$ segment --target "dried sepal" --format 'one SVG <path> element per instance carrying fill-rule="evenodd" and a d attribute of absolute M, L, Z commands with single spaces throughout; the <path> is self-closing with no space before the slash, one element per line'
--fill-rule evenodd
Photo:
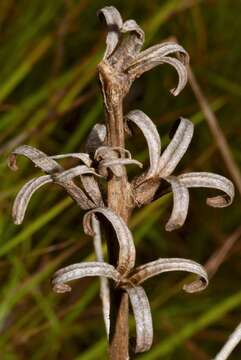
<path fill-rule="evenodd" d="M 96 150 L 104 144 L 106 137 L 106 132 L 107 134 L 106 128 L 107 127 L 103 124 L 98 123 L 94 125 L 89 134 L 86 141 L 85 146 L 85 151 L 89 154 L 94 154 Z"/>
<path fill-rule="evenodd" d="M 164 178 L 172 174 L 181 159 L 185 153 L 191 141 L 193 135 L 194 127 L 191 121 L 180 117 L 180 122 L 175 134 L 170 143 L 162 154 L 159 163 L 159 176 Z"/>
<path fill-rule="evenodd" d="M 94 236 L 91 219 L 92 215 L 98 213 L 102 214 L 112 225 L 115 231 L 116 235 L 119 245 L 119 251 L 118 264 L 117 269 L 122 275 L 127 273 L 134 267 L 135 261 L 135 247 L 132 235 L 129 229 L 123 219 L 110 209 L 108 208 L 97 208 L 92 210 L 85 214 L 83 221 L 84 229 L 85 233 L 91 236 Z"/>
<path fill-rule="evenodd" d="M 108 6 L 101 9 L 97 13 L 99 17 L 104 16 L 105 21 L 107 26 L 107 30 L 108 32 L 106 40 L 106 50 L 104 55 L 104 59 L 108 58 L 113 52 L 117 45 L 119 41 L 120 36 L 120 32 L 123 23 L 122 18 L 119 12 L 115 7 L 111 6 Z"/>
<path fill-rule="evenodd" d="M 46 184 L 50 183 L 53 181 L 50 175 L 43 175 L 45 176 L 38 177 L 31 180 L 24 185 L 18 193 L 15 199 L 12 210 L 12 215 L 14 222 L 17 226 L 21 224 L 23 220 L 30 200 L 32 196 L 38 189 Z"/>
<path fill-rule="evenodd" d="M 186 66 L 189 61 L 189 57 L 187 53 L 184 48 L 179 45 L 174 43 L 169 42 L 155 45 L 139 53 L 135 58 L 132 63 L 128 64 L 124 70 L 126 71 L 133 80 L 141 76 L 144 72 L 148 71 L 157 66 L 164 63 L 168 63 L 175 68 L 177 72 L 179 77 L 179 81 L 177 87 L 171 90 L 171 92 L 175 97 L 180 93 L 185 86 L 187 82 L 187 70 Z M 180 55 L 178 59 L 166 55 L 174 54 L 176 53 Z"/>
<path fill-rule="evenodd" d="M 189 203 L 189 194 L 188 189 L 177 179 L 179 178 L 172 176 L 170 176 L 165 179 L 171 184 L 173 196 L 173 207 L 171 215 L 165 227 L 166 231 L 172 231 L 182 226 L 184 223 L 186 219 L 188 211 Z"/>
<path fill-rule="evenodd" d="M 56 161 L 55 161 L 48 156 L 43 152 L 31 146 L 25 145 L 23 145 L 18 147 L 12 152 L 12 156 L 11 157 L 13 162 L 13 156 L 20 155 L 27 157 L 30 160 L 38 167 L 43 171 L 48 174 L 58 173 L 64 170 L 63 169 Z"/>
<path fill-rule="evenodd" d="M 200 291 L 206 288 L 208 284 L 208 276 L 205 270 L 201 265 L 194 261 L 186 259 L 178 258 L 160 258 L 160 259 L 150 262 L 144 265 L 140 266 L 133 270 L 133 273 L 129 277 L 130 283 L 138 285 L 150 278 L 157 275 L 165 272 L 176 271 L 183 271 L 192 273 L 198 276 L 197 280 L 189 284 L 182 286 L 185 291 L 190 293 Z"/>
<path fill-rule="evenodd" d="M 118 282 L 120 278 L 118 271 L 111 265 L 103 262 L 85 262 L 81 263 L 78 263 L 68 266 L 57 271 L 54 275 L 52 282 L 53 286 L 53 290 L 58 293 L 62 293 L 64 292 L 71 291 L 71 287 L 65 282 L 67 282 L 85 277 L 97 276 L 100 277 L 106 277 L 112 279 L 116 282 Z"/>
<path fill-rule="evenodd" d="M 159 135 L 157 129 L 155 125 L 149 117 L 143 112 L 139 110 L 130 111 L 126 116 L 127 121 L 131 121 L 135 123 L 139 127 L 147 141 L 149 152 L 150 167 L 146 175 L 146 178 L 154 176 L 157 174 L 159 167 L 159 161 L 161 149 L 161 143 Z"/>
<path fill-rule="evenodd" d="M 134 287 L 126 287 L 125 289 L 129 296 L 132 307 L 135 320 L 136 332 L 136 340 L 135 353 L 145 352 L 149 350 L 152 344 L 153 340 L 153 329 L 151 311 L 149 302 L 146 294 L 144 290 L 141 286 L 136 286 Z"/>
<path fill-rule="evenodd" d="M 214 359 L 215 360 L 226 360 L 232 352 L 236 346 L 240 343 L 241 339 L 241 323 L 240 323 L 229 337 L 227 341 L 221 350 L 216 356 Z"/>
<path fill-rule="evenodd" d="M 207 198 L 207 203 L 209 206 L 216 207 L 220 208 L 229 206 L 232 202 L 234 197 L 234 187 L 232 182 L 225 177 L 217 174 L 206 172 L 195 172 L 183 174 L 178 176 L 178 181 L 184 186 L 188 188 L 202 187 L 205 188 L 211 188 L 223 191 L 226 194 L 222 196 L 221 195 Z"/>

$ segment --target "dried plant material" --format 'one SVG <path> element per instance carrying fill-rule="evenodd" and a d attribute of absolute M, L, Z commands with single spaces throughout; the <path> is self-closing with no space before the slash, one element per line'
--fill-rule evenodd
<path fill-rule="evenodd" d="M 218 196 L 210 198 L 207 198 L 207 204 L 213 207 L 220 207 L 220 208 L 229 206 L 232 202 L 234 197 L 234 187 L 231 181 L 224 177 L 220 175 L 212 173 L 206 172 L 195 172 L 193 173 L 189 173 L 178 176 L 180 183 L 188 188 L 201 187 L 207 188 L 211 188 L 223 191 L 226 194 L 223 196 Z"/>
<path fill-rule="evenodd" d="M 186 51 L 179 44 L 172 42 L 165 42 L 141 51 L 144 43 L 145 34 L 138 24 L 133 20 L 128 20 L 123 23 L 123 21 L 118 11 L 112 7 L 105 7 L 98 12 L 104 16 L 106 22 L 107 28 L 106 50 L 102 62 L 99 66 L 103 86 L 106 79 L 110 77 L 111 70 L 109 66 L 117 71 L 122 75 L 124 74 L 126 78 L 126 84 L 122 85 L 123 95 L 127 93 L 133 81 L 139 77 L 145 72 L 159 65 L 166 63 L 170 65 L 176 69 L 179 78 L 177 87 L 170 92 L 176 97 L 185 86 L 187 82 L 187 65 L 189 62 L 189 57 Z M 107 98 L 104 94 L 105 103 L 107 103 Z M 169 56 L 173 54 L 178 56 L 176 57 Z"/>
<path fill-rule="evenodd" d="M 61 172 L 63 169 L 57 162 L 47 156 L 46 154 L 39 150 L 33 147 L 25 145 L 22 145 L 15 149 L 12 153 L 11 157 L 18 155 L 21 155 L 26 157 L 30 160 L 38 167 L 43 171 L 49 174 Z"/>
<path fill-rule="evenodd" d="M 17 195 L 14 202 L 12 211 L 12 215 L 14 222 L 16 225 L 20 225 L 23 221 L 25 214 L 27 208 L 32 196 L 38 189 L 46 184 L 50 183 L 53 181 L 50 175 L 45 175 L 31 180 L 24 185 Z"/>
<path fill-rule="evenodd" d="M 82 153 L 66 153 L 68 154 L 63 154 L 51 156 L 49 156 L 49 158 L 57 160 L 59 159 L 72 158 L 81 160 L 86 166 L 91 167 L 92 163 L 92 161 L 89 155 L 90 154 Z"/>
<path fill-rule="evenodd" d="M 94 125 L 87 138 L 85 146 L 85 151 L 89 154 L 94 154 L 99 147 L 103 146 L 103 145 L 105 142 L 107 130 L 106 132 L 106 126 L 103 124 L 98 123 Z"/>
<path fill-rule="evenodd" d="M 165 272 L 176 271 L 183 271 L 192 273 L 197 275 L 198 279 L 194 282 L 188 285 L 184 285 L 183 289 L 187 292 L 195 292 L 200 291 L 206 288 L 208 284 L 208 277 L 206 272 L 204 268 L 199 264 L 191 260 L 178 258 L 172 258 L 168 259 L 162 258 L 157 260 L 156 260 L 141 266 L 137 267 L 129 277 L 130 283 L 138 285 L 145 281 L 149 278 L 160 274 Z"/>
<path fill-rule="evenodd" d="M 142 167 L 142 165 L 139 161 L 132 159 L 131 160 L 131 155 L 129 151 L 125 149 L 120 149 L 120 147 L 114 147 L 102 146 L 97 149 L 95 153 L 94 158 L 99 163 L 98 167 L 98 171 L 102 176 L 107 177 L 108 177 L 108 169 L 117 177 L 121 177 L 125 173 L 125 169 L 122 167 L 125 165 L 129 165 L 133 164 Z M 122 158 L 123 155 L 124 157 L 127 153 L 128 158 Z"/>
<path fill-rule="evenodd" d="M 57 271 L 54 275 L 52 282 L 53 286 L 53 290 L 58 293 L 66 292 L 71 291 L 71 287 L 65 283 L 71 281 L 85 277 L 90 277 L 95 276 L 106 277 L 115 281 L 118 282 L 120 277 L 119 273 L 115 269 L 112 265 L 106 263 L 98 262 L 85 262 L 71 265 Z"/>
<path fill-rule="evenodd" d="M 180 118 L 180 122 L 177 130 L 173 138 L 170 143 L 162 154 L 159 163 L 159 176 L 164 178 L 172 174 L 178 164 L 187 150 L 192 138 L 194 129 L 192 122 L 184 118 Z"/>
<path fill-rule="evenodd" d="M 99 185 L 94 176 L 91 176 L 85 175 L 81 177 L 82 184 L 85 190 L 85 191 L 94 203 L 96 207 L 104 207 L 104 202 Z"/>
<path fill-rule="evenodd" d="M 144 352 L 149 350 L 152 344 L 153 340 L 153 332 L 152 319 L 149 301 L 144 290 L 140 285 L 135 287 L 126 287 L 126 290 L 128 293 L 132 307 L 135 320 L 136 332 L 136 343 L 135 352 L 137 353 Z"/>
<path fill-rule="evenodd" d="M 145 178 L 148 178 L 156 175 L 158 171 L 159 167 L 159 161 L 161 150 L 161 143 L 159 135 L 156 127 L 149 117 L 143 112 L 139 110 L 134 110 L 127 114 L 126 119 L 135 123 L 139 127 L 147 141 L 149 153 L 150 166 Z"/>
<path fill-rule="evenodd" d="M 166 230 L 171 231 L 183 225 L 188 212 L 189 200 L 189 187 L 200 187 L 221 190 L 225 194 L 206 199 L 209 206 L 224 207 L 230 205 L 234 196 L 234 188 L 232 183 L 222 176 L 210 173 L 192 173 L 174 176 L 173 173 L 189 146 L 193 135 L 193 124 L 188 120 L 181 117 L 176 131 L 169 145 L 161 155 L 161 141 L 156 127 L 149 117 L 139 110 L 131 111 L 123 120 L 123 100 L 135 79 L 156 66 L 167 63 L 176 69 L 178 76 L 177 88 L 170 90 L 173 95 L 178 95 L 187 82 L 188 53 L 179 45 L 173 42 L 167 42 L 142 50 L 145 37 L 144 32 L 134 20 L 123 21 L 119 12 L 112 6 L 102 8 L 98 13 L 107 25 L 106 51 L 102 60 L 98 66 L 107 124 L 97 124 L 92 128 L 85 145 L 85 153 L 73 153 L 50 156 L 30 146 L 23 145 L 15 149 L 8 162 L 11 169 L 17 170 L 16 155 L 24 155 L 47 174 L 28 182 L 19 192 L 13 205 L 13 216 L 16 224 L 20 224 L 24 217 L 30 198 L 37 189 L 48 183 L 55 183 L 65 189 L 81 208 L 89 211 L 84 215 L 83 224 L 85 233 L 93 237 L 97 261 L 72 264 L 54 273 L 53 284 L 54 291 L 60 293 L 72 290 L 68 282 L 85 277 L 94 276 L 100 277 L 103 313 L 108 338 L 110 331 L 109 353 L 112 360 L 129 358 L 128 317 L 128 296 L 132 305 L 136 326 L 136 353 L 146 351 L 152 346 L 153 334 L 151 311 L 145 291 L 140 285 L 149 278 L 165 272 L 182 271 L 196 275 L 197 279 L 189 284 L 184 285 L 183 289 L 189 293 L 201 291 L 208 285 L 208 277 L 204 268 L 199 264 L 191 260 L 179 258 L 161 258 L 135 268 L 136 252 L 132 234 L 127 225 L 130 216 L 135 207 L 151 202 L 168 191 L 166 181 L 173 194 L 173 209 L 169 220 L 166 225 Z M 149 153 L 149 168 L 130 183 L 125 166 L 131 164 L 143 167 L 139 161 L 132 159 L 131 153 L 125 147 L 125 125 L 128 132 L 130 122 L 134 123 L 142 132 L 147 142 Z M 107 242 L 111 265 L 104 261 L 101 240 L 101 226 L 107 227 Z M 78 159 L 82 164 L 66 170 L 56 161 L 67 158 Z M 229 353 L 232 346 L 240 335 L 239 329 L 227 344 L 222 353 Z M 109 292 L 108 279 L 114 280 L 115 286 L 111 287 L 111 297 Z M 77 176 L 82 183 L 81 188 L 73 182 Z M 114 303 L 113 311 L 110 311 L 110 297 Z M 224 360 L 225 356 L 218 358 L 215 360 Z"/>
<path fill-rule="evenodd" d="M 188 211 L 189 203 L 189 193 L 187 189 L 184 185 L 183 186 L 179 180 L 178 182 L 178 178 L 171 176 L 170 176 L 165 179 L 171 184 L 173 196 L 173 207 L 171 215 L 165 227 L 166 231 L 171 231 L 180 227 L 183 225 L 186 219 Z"/>
<path fill-rule="evenodd" d="M 18 155 L 22 155 L 26 157 L 31 160 L 34 164 L 48 174 L 52 180 L 48 182 L 53 182 L 59 185 L 65 189 L 68 193 L 78 204 L 81 208 L 86 209 L 90 209 L 95 207 L 95 203 L 90 200 L 88 196 L 71 180 L 72 169 L 67 170 L 67 174 L 70 174 L 68 179 L 68 175 L 66 179 L 62 179 L 57 177 L 62 174 L 66 174 L 63 168 L 53 159 L 41 151 L 30 146 L 24 145 L 14 150 L 11 156 L 11 160 L 12 166 L 16 167 L 16 159 L 14 160 L 12 159 Z M 29 181 L 24 187 L 17 197 L 17 199 L 24 194 L 31 194 L 29 195 L 31 198 L 33 182 Z M 82 170 L 89 173 L 93 173 L 93 169 L 89 170 L 89 168 L 85 166 L 82 166 Z M 26 206 L 23 213 L 23 217 L 26 210 Z M 24 219 L 20 216 L 21 222 Z M 27 207 L 28 203 L 29 202 L 25 202 Z M 33 183 L 37 185 L 37 181 Z M 36 191 L 37 189 L 40 187 L 36 187 Z M 16 224 L 20 224 L 17 221 Z M 30 187 L 28 190 L 28 185 Z"/>
<path fill-rule="evenodd" d="M 214 359 L 215 360 L 226 360 L 232 352 L 236 346 L 240 343 L 241 339 L 241 322 L 230 336 L 229 338 L 221 350 L 218 354 Z"/>
<path fill-rule="evenodd" d="M 102 309 L 105 325 L 107 337 L 109 338 L 110 324 L 110 291 L 108 278 L 104 277 L 100 277 L 100 296 L 102 303 Z M 96 216 L 92 215 L 92 227 L 95 234 L 93 239 L 96 257 L 97 261 L 100 262 L 104 262 L 104 259 L 102 247 L 101 230 L 100 223 Z"/>
<path fill-rule="evenodd" d="M 133 79 L 140 77 L 144 72 L 148 71 L 157 66 L 161 64 L 166 63 L 174 67 L 178 74 L 179 79 L 178 84 L 176 88 L 171 90 L 171 92 L 175 97 L 182 91 L 185 86 L 187 82 L 187 71 L 186 66 L 189 61 L 189 57 L 187 53 L 184 48 L 179 45 L 175 43 L 169 42 L 159 44 L 151 47 L 143 51 L 136 57 L 134 61 L 125 68 L 125 70 L 130 76 Z M 174 58 L 167 55 L 175 53 L 179 55 L 180 59 Z"/>
<path fill-rule="evenodd" d="M 104 59 L 108 58 L 113 52 L 117 45 L 120 37 L 120 32 L 123 23 L 122 18 L 119 12 L 116 8 L 112 6 L 108 6 L 103 8 L 99 10 L 97 14 L 101 17 L 101 15 L 104 16 L 104 17 L 107 27 L 108 32 L 106 40 L 106 50 L 104 55 Z"/>
<path fill-rule="evenodd" d="M 100 174 L 106 174 L 106 169 L 110 169 L 115 176 L 117 177 L 121 177 L 123 174 L 123 165 L 136 165 L 142 168 L 142 164 L 138 161 L 134 159 L 117 159 L 113 160 L 104 160 L 100 162 L 99 168 Z"/>
<path fill-rule="evenodd" d="M 105 216 L 114 228 L 119 245 L 119 251 L 118 264 L 117 269 L 122 275 L 127 273 L 134 267 L 135 263 L 135 248 L 131 232 L 122 218 L 114 213 L 111 209 L 105 208 L 96 208 L 86 213 L 84 217 L 83 222 L 85 233 L 91 236 L 94 236 L 91 220 L 93 214 L 99 213 Z"/>
<path fill-rule="evenodd" d="M 57 181 L 61 182 L 65 182 L 73 179 L 73 178 L 87 174 L 91 174 L 97 176 L 101 176 L 95 172 L 95 170 L 88 167 L 84 165 L 80 165 L 62 172 L 60 174 L 54 175 L 54 179 Z"/>
<path fill-rule="evenodd" d="M 121 29 L 122 36 L 117 47 L 110 60 L 111 64 L 117 69 L 122 69 L 133 61 L 138 53 L 139 53 L 143 45 L 145 36 L 143 31 L 137 23 L 133 20 L 126 20 Z"/>

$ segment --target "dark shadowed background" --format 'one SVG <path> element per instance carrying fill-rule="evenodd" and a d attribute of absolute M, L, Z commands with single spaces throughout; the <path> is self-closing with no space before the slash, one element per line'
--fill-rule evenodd
<path fill-rule="evenodd" d="M 6 159 L 12 149 L 22 143 L 38 147 L 49 154 L 81 151 L 88 132 L 96 121 L 103 122 L 104 116 L 96 73 L 96 66 L 104 51 L 105 31 L 96 16 L 97 9 L 111 4 L 117 7 L 125 19 L 133 18 L 142 25 L 146 33 L 146 47 L 174 36 L 190 54 L 192 68 L 211 108 L 215 113 L 237 166 L 241 165 L 240 139 L 241 135 L 241 75 L 240 66 L 241 2 L 237 0 L 200 1 L 196 0 L 125 0 L 108 2 L 95 0 L 0 0 L 0 240 L 0 277 L 1 281 L 0 300 L 0 355 L 2 360 L 40 359 L 85 360 L 105 358 L 106 343 L 99 296 L 99 282 L 92 278 L 77 281 L 71 293 L 57 295 L 52 292 L 50 281 L 53 272 L 61 266 L 94 258 L 92 240 L 83 234 L 82 223 L 83 213 L 61 189 L 51 185 L 34 195 L 22 226 L 18 227 L 12 223 L 11 206 L 17 192 L 24 183 L 40 172 L 26 159 L 19 159 L 19 171 L 13 173 L 7 168 Z M 205 199 L 209 191 L 199 189 L 191 191 L 191 202 L 187 221 L 181 229 L 172 233 L 165 232 L 164 227 L 171 210 L 172 198 L 168 196 L 135 212 L 130 224 L 137 244 L 137 260 L 139 264 L 161 257 L 186 257 L 205 264 L 218 249 L 228 240 L 232 245 L 224 260 L 211 280 L 210 286 L 202 293 L 191 295 L 180 291 L 185 274 L 165 274 L 149 281 L 145 287 L 151 302 L 154 324 L 154 343 L 150 352 L 136 358 L 147 359 L 186 359 L 207 360 L 214 356 L 241 319 L 240 204 L 240 194 L 236 190 L 236 199 L 232 206 L 224 209 L 206 207 Z M 177 170 L 213 171 L 232 178 L 197 101 L 189 85 L 176 99 L 168 91 L 177 83 L 177 74 L 167 65 L 162 65 L 137 80 L 125 105 L 126 110 L 138 108 L 147 113 L 155 122 L 162 139 L 163 148 L 168 142 L 168 134 L 179 115 L 189 118 L 196 124 L 192 143 Z M 147 163 L 146 144 L 140 133 L 136 132 L 134 138 L 126 144 L 136 158 Z M 241 359 L 241 345 L 229 359 L 236 360 Z M 64 160 L 63 165 L 69 167 L 74 164 L 73 160 Z M 132 320 L 130 325 L 134 334 Z"/>

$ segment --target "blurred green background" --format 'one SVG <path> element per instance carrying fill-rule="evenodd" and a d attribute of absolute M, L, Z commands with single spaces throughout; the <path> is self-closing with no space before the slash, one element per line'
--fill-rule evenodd
<path fill-rule="evenodd" d="M 12 223 L 11 208 L 16 193 L 24 183 L 39 172 L 25 159 L 19 159 L 19 172 L 13 173 L 7 168 L 6 159 L 12 149 L 22 143 L 35 146 L 50 154 L 81 151 L 87 134 L 95 122 L 104 122 L 104 116 L 96 73 L 96 66 L 104 51 L 105 33 L 96 16 L 97 9 L 112 4 L 120 10 L 124 19 L 133 18 L 142 25 L 146 33 L 146 46 L 162 41 L 174 35 L 190 54 L 192 67 L 211 107 L 216 113 L 237 165 L 241 166 L 241 150 L 240 146 L 241 80 L 240 64 L 241 2 L 224 0 L 150 0 L 93 1 L 87 0 L 0 0 L 0 7 L 0 209 L 0 278 L 1 282 L 0 311 L 0 354 L 2 360 L 29 359 L 33 360 L 48 359 L 75 360 L 106 359 L 106 343 L 99 296 L 99 282 L 92 278 L 76 282 L 72 292 L 65 295 L 57 295 L 52 292 L 50 281 L 53 272 L 59 267 L 93 257 L 92 240 L 83 234 L 81 212 L 60 188 L 49 186 L 34 195 L 23 224 L 19 228 Z M 213 357 L 241 319 L 241 280 L 240 243 L 236 235 L 237 240 L 205 292 L 193 295 L 180 291 L 184 274 L 166 274 L 149 281 L 145 287 L 151 302 L 154 324 L 154 343 L 150 352 L 136 358 L 147 359 L 187 359 L 205 360 Z M 191 190 L 191 202 L 187 222 L 178 232 L 166 233 L 163 227 L 171 212 L 172 200 L 170 196 L 164 197 L 151 205 L 136 211 L 130 224 L 137 244 L 137 260 L 139 264 L 161 257 L 186 257 L 204 264 L 240 226 L 240 196 L 238 192 L 232 206 L 223 210 L 206 207 L 205 200 L 208 190 Z M 212 171 L 230 177 L 207 123 L 189 85 L 176 99 L 168 91 L 177 83 L 176 73 L 166 64 L 146 74 L 136 82 L 125 105 L 126 110 L 138 108 L 144 111 L 155 121 L 165 146 L 174 121 L 181 115 L 193 120 L 196 126 L 193 140 L 176 173 L 185 169 L 200 171 Z M 147 162 L 146 143 L 138 134 L 127 146 L 136 158 Z M 230 357 L 234 360 L 241 359 L 241 346 Z M 69 167 L 74 164 L 72 160 L 64 160 L 64 166 Z"/>

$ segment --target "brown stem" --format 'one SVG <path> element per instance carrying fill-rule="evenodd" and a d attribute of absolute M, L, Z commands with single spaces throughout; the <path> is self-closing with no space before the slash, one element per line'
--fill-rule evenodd
<path fill-rule="evenodd" d="M 107 63 L 101 62 L 98 67 L 104 101 L 106 115 L 107 135 L 107 145 L 114 147 L 124 147 L 125 143 L 123 117 L 123 97 L 126 92 L 125 83 L 125 79 L 120 74 L 115 72 Z M 128 322 L 129 306 L 127 293 L 112 287 L 111 290 L 110 330 L 109 347 L 109 358 L 112 360 L 124 360 L 129 359 L 129 339 Z M 113 210 L 127 222 L 129 217 L 130 211 L 129 205 L 130 203 L 130 186 L 125 172 L 121 179 L 114 176 L 108 181 L 108 197 L 107 195 L 108 206 Z M 117 254 L 119 250 L 116 242 L 111 241 L 111 233 L 109 230 L 108 248 L 110 263 L 116 266 Z"/>

